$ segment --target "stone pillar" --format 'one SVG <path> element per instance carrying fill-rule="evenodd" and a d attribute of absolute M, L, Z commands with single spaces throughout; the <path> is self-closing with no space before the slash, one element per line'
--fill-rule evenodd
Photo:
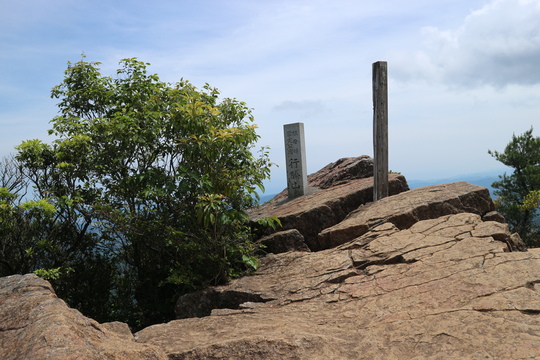
<path fill-rule="evenodd" d="M 293 198 L 301 196 L 305 194 L 308 188 L 307 179 L 307 171 L 306 156 L 304 134 L 304 124 L 302 123 L 284 124 L 285 150 L 286 162 L 288 197 Z"/>

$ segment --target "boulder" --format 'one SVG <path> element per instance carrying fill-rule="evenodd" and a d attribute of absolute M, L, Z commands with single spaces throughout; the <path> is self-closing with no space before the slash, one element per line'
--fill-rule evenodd
<path fill-rule="evenodd" d="M 320 250 L 318 239 L 319 232 L 340 222 L 352 211 L 373 200 L 373 178 L 363 178 L 344 181 L 329 188 L 321 189 L 312 188 L 311 194 L 289 200 L 282 193 L 269 202 L 249 210 L 248 214 L 253 222 L 266 217 L 276 216 L 281 222 L 282 226 L 279 231 L 294 229 L 298 230 L 303 237 L 306 244 L 310 250 L 315 251 Z M 393 195 L 408 190 L 406 179 L 400 174 L 389 174 L 389 193 Z M 267 235 L 275 231 L 266 227 L 262 232 Z"/>
<path fill-rule="evenodd" d="M 357 157 L 345 157 L 327 165 L 318 171 L 309 175 L 308 176 L 308 194 L 321 189 L 325 189 L 345 183 L 350 180 L 361 179 L 373 177 L 373 159 L 365 154 Z M 285 189 L 275 196 L 271 201 L 278 203 L 288 199 L 287 189 Z"/>
<path fill-rule="evenodd" d="M 276 254 L 291 251 L 310 251 L 310 250 L 304 241 L 304 238 L 297 229 L 290 229 L 290 230 L 280 231 L 266 236 L 260 239 L 258 243 L 262 245 L 260 252 L 264 254 L 268 253 L 272 253 Z"/>
<path fill-rule="evenodd" d="M 331 227 L 327 227 L 318 234 L 317 249 L 324 249 L 333 247 L 351 240 L 365 233 L 371 228 L 386 222 L 390 222 L 400 229 L 408 228 L 420 220 L 437 218 L 444 215 L 468 212 L 484 215 L 494 211 L 494 205 L 488 190 L 483 187 L 463 182 L 456 182 L 419 188 L 384 198 L 379 201 L 367 204 L 350 213 L 343 221 Z"/>
<path fill-rule="evenodd" d="M 469 203 L 462 197 L 464 204 L 476 204 L 482 208 L 469 207 L 469 212 L 443 215 L 433 219 L 422 220 L 400 229 L 400 224 L 382 221 L 379 215 L 368 222 L 374 225 L 363 234 L 337 247 L 316 252 L 290 252 L 265 256 L 256 274 L 232 281 L 229 285 L 214 289 L 217 294 L 231 291 L 258 295 L 261 300 L 251 299 L 227 308 L 213 309 L 210 316 L 178 320 L 146 328 L 135 334 L 137 342 L 158 345 L 173 359 L 439 359 L 450 358 L 525 359 L 540 358 L 540 251 L 514 252 L 508 245 L 509 232 L 505 225 L 495 221 L 483 221 L 481 215 L 485 206 L 472 195 Z M 457 206 L 455 200 L 448 199 L 449 206 Z"/>
<path fill-rule="evenodd" d="M 342 158 L 337 161 L 326 166 L 320 170 L 308 176 L 308 185 L 314 187 L 325 189 L 344 183 L 349 180 L 373 177 L 373 159 L 367 155 L 363 155 L 358 157 L 354 157 Z"/>
<path fill-rule="evenodd" d="M 491 211 L 484 215 L 483 218 L 484 221 L 496 221 L 502 223 L 506 223 L 506 220 L 502 214 L 501 214 L 497 211 Z"/>
<path fill-rule="evenodd" d="M 80 359 L 96 360 L 100 359 L 121 360 L 135 359 L 146 360 L 164 360 L 168 358 L 162 350 L 152 345 L 136 343 L 126 324 L 116 323 L 100 324 L 68 306 L 56 296 L 50 283 L 34 275 L 16 275 L 0 278 L 0 358 L 8 360 L 47 359 L 51 360 Z"/>

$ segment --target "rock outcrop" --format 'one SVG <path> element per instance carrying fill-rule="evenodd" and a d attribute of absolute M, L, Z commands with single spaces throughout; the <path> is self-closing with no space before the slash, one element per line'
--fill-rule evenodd
<path fill-rule="evenodd" d="M 527 359 L 540 357 L 540 252 L 510 252 L 504 238 L 510 235 L 505 225 L 497 222 L 484 222 L 479 214 L 461 213 L 418 222 L 403 231 L 390 223 L 380 224 L 359 237 L 337 248 L 316 252 L 290 252 L 265 257 L 257 274 L 234 281 L 222 290 L 248 292 L 259 295 L 266 302 L 247 302 L 234 309 L 215 309 L 208 317 L 180 320 L 147 328 L 136 334 L 138 341 L 161 346 L 172 358 L 189 359 L 437 359 L 448 358 Z"/>
<path fill-rule="evenodd" d="M 151 343 L 162 347 L 171 357 L 181 359 L 391 359 L 462 359 L 477 358 L 500 359 L 527 359 L 540 357 L 540 252 L 510 252 L 506 243 L 495 239 L 510 236 L 505 226 L 497 222 L 483 222 L 478 214 L 462 213 L 419 222 L 404 231 L 389 223 L 383 223 L 356 239 L 337 248 L 313 253 L 292 252 L 266 256 L 256 276 L 245 277 L 230 284 L 228 290 L 254 292 L 271 301 L 256 303 L 247 302 L 236 309 L 216 309 L 209 317 L 173 321 L 167 324 L 152 326 L 136 334 L 138 341 Z"/>
<path fill-rule="evenodd" d="M 365 155 L 357 157 L 342 158 L 337 161 L 326 166 L 320 170 L 308 176 L 308 185 L 312 187 L 316 187 L 321 189 L 325 189 L 342 184 L 349 180 L 368 178 L 373 176 L 373 159 L 368 156 Z"/>
<path fill-rule="evenodd" d="M 373 170 L 372 159 L 366 156 L 361 156 L 354 158 L 344 158 L 327 166 L 308 177 L 308 184 L 310 188 L 310 194 L 292 199 L 288 199 L 286 190 L 277 195 L 274 199 L 258 207 L 249 210 L 248 214 L 254 222 L 263 218 L 273 216 L 278 218 L 282 225 L 280 231 L 295 229 L 299 232 L 308 249 L 312 251 L 317 251 L 322 249 L 319 243 L 318 236 L 319 232 L 340 222 L 352 211 L 362 205 L 373 201 L 373 180 L 372 176 Z M 281 233 L 277 234 L 278 239 L 274 240 L 273 230 L 267 227 L 262 230 L 262 234 L 267 236 L 264 243 L 269 247 L 269 252 L 275 252 L 282 248 L 279 244 L 285 242 L 297 244 L 297 250 L 301 250 L 302 246 L 296 234 L 296 239 L 285 240 L 287 234 Z M 409 189 L 404 176 L 397 174 L 389 174 L 389 194 L 392 195 L 400 193 Z M 272 245 L 275 241 L 279 245 Z"/>
<path fill-rule="evenodd" d="M 371 202 L 350 213 L 344 220 L 334 226 L 325 229 L 318 234 L 318 248 L 323 249 L 330 248 L 351 240 L 361 235 L 377 225 L 387 222 L 394 224 L 398 229 L 406 229 L 421 220 L 437 218 L 444 215 L 468 212 L 483 215 L 494 210 L 494 205 L 488 190 L 482 187 L 463 182 L 438 185 L 416 189 L 385 198 L 375 203 Z"/>
<path fill-rule="evenodd" d="M 405 192 L 360 208 L 345 221 L 355 228 L 360 217 L 367 227 L 359 236 L 340 241 L 337 247 L 316 252 L 291 252 L 269 255 L 261 259 L 261 266 L 254 275 L 238 279 L 225 286 L 212 288 L 211 297 L 214 304 L 219 303 L 220 294 L 232 294 L 247 301 L 204 310 L 212 316 L 178 320 L 144 329 L 136 334 L 137 341 L 157 345 L 175 359 L 438 359 L 448 358 L 527 359 L 540 357 L 540 251 L 517 251 L 525 246 L 516 234 L 511 234 L 499 215 L 493 212 L 493 204 L 486 189 L 465 183 L 454 183 Z M 199 294 L 198 303 L 204 303 L 205 294 Z"/>
<path fill-rule="evenodd" d="M 24 360 L 37 359 L 60 360 L 72 359 L 99 360 L 105 359 L 116 360 L 164 360 L 169 358 L 160 348 L 151 345 L 136 343 L 127 325 L 122 323 L 114 323 L 100 324 L 68 306 L 55 295 L 50 283 L 34 275 L 14 275 L 0 279 L 0 360 Z"/>
<path fill-rule="evenodd" d="M 405 177 L 392 174 L 393 195 L 372 204 L 372 178 L 360 178 L 369 173 L 369 157 L 341 159 L 311 178 L 312 194 L 288 201 L 283 194 L 269 203 L 251 211 L 252 219 L 268 216 L 279 217 L 286 227 L 262 239 L 270 253 L 260 259 L 260 268 L 252 275 L 237 279 L 224 286 L 212 287 L 181 297 L 176 308 L 178 320 L 145 328 L 134 335 L 121 323 L 99 324 L 69 308 L 56 296 L 48 283 L 32 275 L 0 278 L 0 359 L 54 359 L 164 359 L 302 359 L 540 359 L 540 250 L 527 250 L 518 235 L 510 233 L 503 217 L 495 211 L 488 189 L 462 182 L 433 186 L 407 191 Z"/>

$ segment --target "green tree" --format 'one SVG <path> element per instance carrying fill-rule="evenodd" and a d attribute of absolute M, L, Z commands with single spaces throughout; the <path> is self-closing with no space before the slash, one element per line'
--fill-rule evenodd
<path fill-rule="evenodd" d="M 44 238 L 46 231 L 44 228 L 55 211 L 54 207 L 46 201 L 32 201 L 21 203 L 18 195 L 10 192 L 7 187 L 0 187 L 0 276 L 4 276 L 19 273 L 27 273 L 33 271 L 35 263 L 33 258 L 38 254 L 42 254 L 47 245 Z M 46 266 L 43 262 L 41 265 Z"/>
<path fill-rule="evenodd" d="M 256 157 L 251 150 L 258 139 L 250 109 L 242 102 L 232 99 L 219 100 L 219 91 L 207 85 L 200 91 L 184 79 L 175 84 L 162 82 L 157 75 L 147 75 L 147 64 L 133 58 L 123 60 L 115 78 L 101 75 L 97 62 L 79 61 L 68 65 L 63 82 L 52 89 L 52 97 L 59 99 L 59 115 L 53 119 L 49 134 L 55 137 L 50 145 L 35 139 L 19 144 L 17 159 L 22 163 L 40 198 L 55 205 L 57 222 L 69 228 L 69 237 L 62 237 L 65 251 L 73 247 L 94 255 L 82 262 L 95 269 L 103 259 L 109 274 L 104 287 L 110 286 L 110 318 L 129 322 L 134 328 L 171 319 L 177 295 L 206 285 L 222 283 L 255 265 L 246 209 L 256 203 L 256 190 L 269 175 L 270 162 L 265 148 Z M 77 278 L 84 275 L 85 269 L 71 266 L 72 272 L 61 278 L 76 285 Z M 84 301 L 84 294 L 74 288 L 65 288 L 66 296 Z"/>
<path fill-rule="evenodd" d="M 0 277 L 17 273 L 25 273 L 33 271 L 37 265 L 34 260 L 37 254 L 42 254 L 46 247 L 46 237 L 48 225 L 53 217 L 56 209 L 44 199 L 36 201 L 22 201 L 26 193 L 27 181 L 17 161 L 14 156 L 10 155 L 0 159 Z M 46 262 L 42 262 L 40 266 L 46 266 Z"/>
<path fill-rule="evenodd" d="M 13 154 L 11 154 L 0 158 L 0 187 L 6 188 L 10 192 L 13 194 L 19 194 L 24 196 L 28 183 L 19 163 Z"/>
<path fill-rule="evenodd" d="M 488 151 L 492 156 L 505 165 L 512 168 L 513 172 L 509 175 L 505 174 L 499 176 L 500 180 L 493 183 L 493 187 L 497 196 L 496 203 L 498 209 L 505 217 L 511 230 L 519 233 L 528 246 L 533 247 L 540 245 L 540 227 L 538 213 L 538 207 L 534 201 L 540 189 L 540 138 L 532 136 L 533 128 L 518 136 L 514 135 L 502 153 L 495 151 Z"/>
<path fill-rule="evenodd" d="M 53 282 L 57 291 L 66 300 L 85 313 L 90 314 L 99 321 L 104 321 L 110 318 L 110 310 L 117 301 L 112 298 L 113 290 L 110 275 L 114 269 L 113 258 L 104 252 L 96 251 L 97 234 L 82 231 L 87 226 L 84 221 L 69 221 L 69 214 L 76 215 L 78 213 L 66 211 L 65 202 L 59 201 L 54 202 L 54 197 L 38 197 L 34 200 L 27 199 L 27 181 L 31 173 L 22 168 L 14 157 L 8 156 L 0 160 L 0 276 L 33 272 Z"/>
<path fill-rule="evenodd" d="M 529 211 L 540 207 L 540 190 L 534 190 L 530 192 L 529 192 L 525 198 L 522 206 L 520 206 L 520 209 L 524 211 L 529 210 Z"/>

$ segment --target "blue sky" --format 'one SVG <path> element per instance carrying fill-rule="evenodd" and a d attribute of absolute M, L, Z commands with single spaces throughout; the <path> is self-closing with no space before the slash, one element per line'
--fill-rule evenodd
<path fill-rule="evenodd" d="M 372 115 L 371 68 L 374 61 L 388 61 L 389 81 L 389 117 L 390 169 L 401 172 L 410 180 L 433 179 L 504 170 L 486 151 L 503 150 L 513 133 L 520 134 L 534 125 L 536 137 L 540 128 L 540 0 L 374 0 L 175 0 L 133 1 L 109 0 L 0 0 L 0 157 L 9 153 L 23 140 L 37 138 L 48 140 L 49 121 L 56 115 L 56 100 L 49 98 L 51 88 L 61 82 L 68 61 L 79 61 L 83 51 L 89 60 L 102 62 L 102 74 L 113 75 L 120 59 L 134 56 L 153 65 L 149 69 L 170 83 L 185 77 L 200 88 L 207 83 L 221 90 L 222 95 L 244 101 L 252 108 L 261 137 L 260 145 L 270 145 L 272 161 L 281 166 L 273 170 L 267 193 L 278 192 L 286 186 L 283 141 L 283 124 L 298 122 L 305 123 L 308 172 L 313 172 L 341 157 L 372 155 Z"/>

